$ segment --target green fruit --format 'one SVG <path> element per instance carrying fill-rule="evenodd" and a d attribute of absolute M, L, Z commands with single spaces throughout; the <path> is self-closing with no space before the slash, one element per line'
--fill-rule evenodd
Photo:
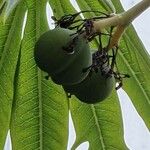
<path fill-rule="evenodd" d="M 114 86 L 115 80 L 113 76 L 103 75 L 102 74 L 100 70 L 98 72 L 94 72 L 90 75 L 87 76 L 85 80 L 84 80 L 80 83 L 75 85 L 69 86 L 63 86 L 65 91 L 76 96 L 79 100 L 86 103 L 91 104 L 97 103 L 107 98 L 110 94 Z"/>
<path fill-rule="evenodd" d="M 74 34 L 76 32 L 66 29 L 60 28 L 56 28 L 54 29 L 49 31 L 45 33 L 40 37 L 35 46 L 34 56 L 37 64 L 40 69 L 48 73 L 49 75 L 55 83 L 60 84 L 66 85 L 71 84 L 75 84 L 81 82 L 88 74 L 88 70 L 87 72 L 83 72 L 82 70 L 87 67 L 91 65 L 92 61 L 91 55 L 90 51 L 89 46 L 83 36 Z M 71 51 L 70 53 L 67 51 Z"/>

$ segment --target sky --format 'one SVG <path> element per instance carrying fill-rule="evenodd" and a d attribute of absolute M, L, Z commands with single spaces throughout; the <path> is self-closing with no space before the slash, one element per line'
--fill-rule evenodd
<path fill-rule="evenodd" d="M 128 146 L 130 150 L 150 150 L 150 134 L 144 123 L 141 118 L 137 113 L 135 109 L 127 95 L 121 88 L 118 92 L 118 96 L 120 97 L 120 102 L 122 110 L 123 115 L 124 129 L 125 137 L 125 141 Z M 146 49 L 150 52 L 150 37 L 149 39 L 150 31 L 150 9 L 149 9 L 146 11 L 136 19 L 133 23 L 134 26 Z M 69 150 L 75 139 L 75 133 L 72 121 L 71 120 L 71 116 L 68 117 L 70 118 L 69 125 L 69 132 L 70 130 L 69 139 L 68 150 Z M 121 0 L 122 3 L 125 9 L 128 9 L 141 0 Z M 11 150 L 11 146 L 9 132 L 8 134 L 4 150 Z M 88 148 L 88 142 L 82 144 L 76 149 L 79 150 L 87 150 Z M 74 5 L 77 8 L 75 1 L 76 0 L 71 0 Z"/>

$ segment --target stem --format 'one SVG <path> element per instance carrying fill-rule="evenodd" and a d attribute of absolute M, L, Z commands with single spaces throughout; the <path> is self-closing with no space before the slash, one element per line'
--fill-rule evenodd
<path fill-rule="evenodd" d="M 112 47 L 117 46 L 122 35 L 129 24 L 143 12 L 150 6 L 150 0 L 143 0 L 137 4 L 133 7 L 125 12 L 118 14 L 115 15 L 109 18 L 106 18 L 98 21 L 94 21 L 93 24 L 94 28 L 94 32 L 102 32 L 102 30 L 112 26 L 116 27 L 116 30 L 112 37 L 109 45 L 108 48 L 109 49 L 114 48 Z"/>
<path fill-rule="evenodd" d="M 150 6 L 150 0 L 144 0 L 140 2 L 136 5 L 130 9 L 120 14 L 117 14 L 109 18 L 101 19 L 103 20 L 95 21 L 93 22 L 94 28 L 94 29 L 96 32 L 100 32 L 104 29 L 108 27 L 121 25 L 122 26 L 127 26 L 129 24 L 143 12 Z"/>
<path fill-rule="evenodd" d="M 129 24 L 142 13 L 150 6 L 150 0 L 144 0 L 140 2 L 136 5 L 132 7 L 132 8 L 125 12 L 121 14 L 122 22 L 121 20 L 123 26 L 124 25 L 128 25 Z"/>
<path fill-rule="evenodd" d="M 98 21 L 94 21 L 93 24 L 95 33 L 96 32 L 101 32 L 102 30 L 107 28 L 108 27 L 116 26 L 119 25 L 120 22 L 119 15 L 116 15 L 109 18 L 106 18 Z"/>
<path fill-rule="evenodd" d="M 108 50 L 114 47 L 117 47 L 120 39 L 125 30 L 125 27 L 123 26 L 119 26 L 121 25 L 117 26 L 116 30 L 112 36 L 110 42 L 110 44 L 108 46 Z"/>

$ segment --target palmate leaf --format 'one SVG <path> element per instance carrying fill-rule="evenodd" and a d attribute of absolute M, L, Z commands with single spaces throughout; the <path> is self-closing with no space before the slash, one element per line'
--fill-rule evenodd
<path fill-rule="evenodd" d="M 143 45 L 132 26 L 130 26 L 126 31 L 121 41 L 119 54 L 118 61 L 117 60 L 118 64 L 120 70 L 127 73 L 131 76 L 131 78 L 124 81 L 124 85 L 123 88 L 127 93 L 131 99 L 136 109 L 145 122 L 148 128 L 150 129 L 150 122 L 149 118 L 150 114 L 150 69 L 150 56 L 146 50 L 145 49 Z M 112 1 L 118 11 L 118 12 L 122 12 L 123 10 L 119 1 Z"/>
<path fill-rule="evenodd" d="M 17 62 L 17 60 L 19 52 L 21 39 L 21 35 L 23 20 L 25 13 L 25 9 L 23 5 L 21 3 L 8 19 L 5 25 L 2 22 L 2 20 L 0 20 L 0 149 L 3 149 L 3 147 L 9 126 L 11 113 L 12 104 L 13 94 L 13 86 L 15 70 Z"/>
<path fill-rule="evenodd" d="M 35 42 L 42 33 L 48 30 L 46 16 L 46 1 L 44 0 L 39 1 L 31 0 L 26 0 L 28 9 L 27 20 L 24 36 L 21 47 L 20 58 L 16 75 L 15 89 L 15 93 L 14 97 L 12 118 L 11 125 L 11 131 L 12 145 L 13 149 L 18 150 L 27 149 L 25 150 L 36 149 L 46 150 L 55 149 L 62 150 L 66 149 L 67 145 L 68 137 L 68 103 L 66 99 L 64 92 L 61 87 L 56 85 L 49 80 L 48 82 L 44 77 L 44 75 L 38 68 L 35 64 L 33 55 Z"/>

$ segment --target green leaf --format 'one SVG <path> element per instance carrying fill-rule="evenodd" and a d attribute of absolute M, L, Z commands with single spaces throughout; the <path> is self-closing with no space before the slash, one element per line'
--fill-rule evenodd
<path fill-rule="evenodd" d="M 13 110 L 11 122 L 11 131 L 12 145 L 13 149 L 18 150 L 42 149 L 47 150 L 51 149 L 62 150 L 66 149 L 68 140 L 68 103 L 66 99 L 66 95 L 60 86 L 56 85 L 50 80 L 47 81 L 44 77 L 44 73 L 39 70 L 34 61 L 34 55 L 33 57 L 34 47 L 35 43 L 40 35 L 47 30 L 48 30 L 46 16 L 46 1 L 36 1 L 26 0 L 28 9 L 27 20 L 25 31 L 21 47 L 20 57 L 16 74 L 15 85 L 15 92 L 13 104 Z"/>
<path fill-rule="evenodd" d="M 4 25 L 1 19 L 0 22 L 0 59 L 1 59 L 4 48 L 5 43 L 7 39 L 8 33 L 9 35 L 9 31 L 11 27 L 11 24 L 13 21 L 14 12 L 13 15 L 10 16 L 5 24 Z"/>
<path fill-rule="evenodd" d="M 85 141 L 90 141 L 90 149 L 121 149 L 126 150 L 127 148 L 123 139 L 123 129 L 121 112 L 118 98 L 115 92 L 107 100 L 95 105 L 87 105 L 80 102 L 74 98 L 71 100 L 69 105 L 62 87 L 55 84 L 50 80 L 44 80 L 45 73 L 39 70 L 34 61 L 34 46 L 40 35 L 48 29 L 46 17 L 46 4 L 47 0 L 36 1 L 34 0 L 26 0 L 23 6 L 19 3 L 18 5 L 20 5 L 14 15 L 8 18 L 6 25 L 0 24 L 0 106 L 0 129 L 1 133 L 0 142 L 0 149 L 3 149 L 4 141 L 10 124 L 12 142 L 12 146 L 14 150 L 42 149 L 47 150 L 51 149 L 62 150 L 66 150 L 68 139 L 68 116 L 69 106 L 71 111 L 77 135 L 76 141 L 72 149 L 74 149 L 80 144 Z M 148 75 L 150 71 L 149 67 L 150 63 L 149 55 L 145 51 L 136 34 L 131 26 L 126 32 L 121 43 L 118 60 L 120 71 L 127 72 L 133 77 L 124 82 L 124 88 L 132 99 L 133 102 L 141 116 L 142 116 L 149 128 L 150 123 L 148 118 L 149 116 L 150 77 Z M 114 12 L 115 10 L 112 1 L 118 11 L 122 10 L 119 2 L 107 0 L 100 1 L 94 0 L 77 0 L 81 9 L 84 10 L 97 10 L 107 12 Z M 52 8 L 54 15 L 58 18 L 65 14 L 75 13 L 75 10 L 68 0 L 48 0 Z M 20 43 L 21 31 L 25 10 L 24 6 L 27 6 L 28 10 L 27 21 L 24 36 L 20 47 Z M 9 16 L 19 0 L 14 0 L 12 1 L 8 1 L 6 15 Z M 10 121 L 10 114 L 12 110 L 11 119 L 11 124 Z M 134 88 L 136 92 L 132 92 Z"/>
<path fill-rule="evenodd" d="M 115 13 L 116 11 L 116 10 L 111 0 L 101 0 L 103 1 L 101 5 L 104 5 L 104 7 L 107 9 L 105 10 L 109 10 L 110 13 Z M 103 3 L 104 3 L 105 4 L 103 4 Z"/>
<path fill-rule="evenodd" d="M 124 80 L 124 83 L 123 88 L 127 93 L 131 99 L 136 109 L 145 122 L 148 128 L 150 129 L 150 122 L 149 118 L 150 114 L 150 69 L 150 56 L 144 47 L 137 34 L 132 26 L 130 26 L 126 31 L 122 39 L 119 48 L 120 46 L 118 61 L 119 70 L 122 72 L 128 73 L 131 77 L 131 78 Z M 123 9 L 121 5 L 119 1 L 115 3 L 114 4 L 119 12 L 123 11 Z"/>
<path fill-rule="evenodd" d="M 20 5 L 15 11 L 8 19 L 8 20 L 5 25 L 1 22 L 0 23 L 0 136 L 0 149 L 3 149 L 3 147 L 9 126 L 10 120 L 12 103 L 13 95 L 13 87 L 14 77 L 17 61 L 18 56 L 20 47 L 21 39 L 22 23 L 24 18 L 25 10 L 24 6 L 22 5 Z M 15 18 L 14 16 L 15 14 Z"/>
<path fill-rule="evenodd" d="M 6 21 L 8 17 L 16 6 L 17 6 L 17 3 L 18 5 L 21 0 L 3 0 L 3 2 L 6 2 L 6 6 L 2 14 L 2 19 L 4 23 Z"/>
<path fill-rule="evenodd" d="M 124 141 L 123 127 L 122 122 L 121 110 L 118 98 L 116 94 L 116 91 L 106 100 L 96 105 L 89 105 L 83 104 L 76 100 L 71 100 L 70 105 L 71 112 L 73 119 L 77 136 L 75 143 L 72 148 L 73 150 L 77 148 L 82 142 L 89 141 L 89 149 L 103 149 L 101 150 L 110 149 L 121 149 L 126 150 L 128 149 Z M 85 10 L 99 10 L 103 12 L 109 11 L 108 7 L 104 7 L 106 4 L 105 0 L 100 2 L 95 0 L 96 1 L 86 0 L 84 1 L 78 0 L 78 3 L 80 7 L 80 9 Z M 89 17 L 89 15 L 87 12 L 86 16 Z"/>
<path fill-rule="evenodd" d="M 62 0 L 64 1 L 60 0 L 49 0 L 49 3 L 52 8 L 54 16 L 57 18 L 59 18 L 66 14 L 76 13 L 74 12 L 76 12 L 72 5 L 71 4 L 68 0 Z"/>
<path fill-rule="evenodd" d="M 111 1 L 109 0 L 100 0 L 102 1 L 98 0 L 99 1 L 95 0 L 77 0 L 78 3 L 81 10 L 91 10 L 95 11 L 93 10 L 109 13 L 114 13 L 115 11 L 115 9 Z"/>
<path fill-rule="evenodd" d="M 6 3 L 5 1 L 0 1 L 0 17 L 5 7 Z"/>
<path fill-rule="evenodd" d="M 71 150 L 75 150 L 82 142 L 88 141 L 89 143 L 89 150 L 97 149 L 101 150 L 112 149 L 120 149 L 127 150 L 127 148 L 125 145 L 123 138 L 123 130 L 121 114 L 119 102 L 117 98 L 116 94 L 112 94 L 108 99 L 95 105 L 84 104 L 78 101 L 75 98 L 70 100 L 70 106 L 74 124 L 75 125 L 76 135 L 77 137 L 75 142 Z"/>

